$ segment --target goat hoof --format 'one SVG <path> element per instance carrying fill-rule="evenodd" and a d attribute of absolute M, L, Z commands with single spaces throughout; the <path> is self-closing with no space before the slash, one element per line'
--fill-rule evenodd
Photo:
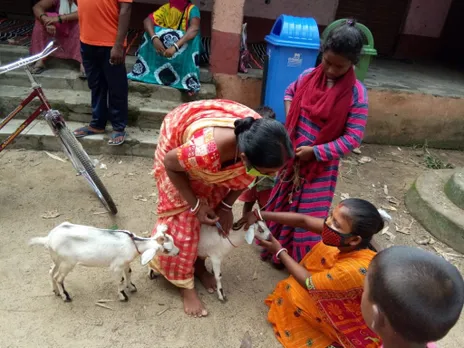
<path fill-rule="evenodd" d="M 61 295 L 58 290 L 53 290 L 53 293 L 57 296 L 61 296 Z"/>
<path fill-rule="evenodd" d="M 71 302 L 72 300 L 69 294 L 66 290 L 63 291 L 64 297 L 64 302 Z"/>
<path fill-rule="evenodd" d="M 149 278 L 152 280 L 156 279 L 158 276 L 158 275 L 155 271 L 151 270 L 150 270 L 149 274 Z"/>
<path fill-rule="evenodd" d="M 136 286 L 132 283 L 131 282 L 129 289 L 131 293 L 133 293 L 137 292 L 137 290 Z"/>
<path fill-rule="evenodd" d="M 120 291 L 119 298 L 121 302 L 127 302 L 129 299 L 125 292 L 124 291 Z"/>

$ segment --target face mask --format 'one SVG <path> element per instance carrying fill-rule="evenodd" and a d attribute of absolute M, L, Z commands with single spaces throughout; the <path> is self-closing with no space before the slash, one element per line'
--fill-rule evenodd
<path fill-rule="evenodd" d="M 260 172 L 255 168 L 251 166 L 252 167 L 247 168 L 246 171 L 247 175 L 255 177 L 268 177 L 269 175 L 262 174 L 261 172 Z"/>
<path fill-rule="evenodd" d="M 354 235 L 350 233 L 351 234 L 344 234 L 337 231 L 331 228 L 327 223 L 327 221 L 325 221 L 322 233 L 322 239 L 323 243 L 329 246 L 340 247 L 347 246 L 346 240 Z"/>

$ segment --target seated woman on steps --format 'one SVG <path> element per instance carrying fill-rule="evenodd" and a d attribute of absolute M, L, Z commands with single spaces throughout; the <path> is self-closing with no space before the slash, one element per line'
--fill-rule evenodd
<path fill-rule="evenodd" d="M 79 27 L 76 0 L 41 0 L 33 7 L 33 11 L 36 18 L 32 34 L 30 52 L 32 55 L 40 53 L 50 41 L 56 40 L 60 48 L 52 54 L 55 57 L 65 59 L 71 59 L 76 61 L 80 64 L 81 78 L 85 78 L 85 71 L 82 64 L 82 59 L 80 51 Z M 32 73 L 39 74 L 45 70 L 45 65 L 44 60 L 39 60 L 33 68 Z"/>
<path fill-rule="evenodd" d="M 137 53 L 137 60 L 128 76 L 131 80 L 167 86 L 187 91 L 191 96 L 200 90 L 199 67 L 201 40 L 200 35 L 200 10 L 188 0 L 171 0 L 147 17 L 144 21 L 145 32 L 142 43 Z"/>

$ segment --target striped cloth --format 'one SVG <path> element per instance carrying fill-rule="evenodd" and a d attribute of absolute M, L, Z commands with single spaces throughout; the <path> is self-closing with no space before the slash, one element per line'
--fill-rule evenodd
<path fill-rule="evenodd" d="M 269 205 L 275 211 L 302 213 L 321 218 L 326 218 L 331 205 L 336 186 L 340 158 L 349 153 L 355 148 L 360 146 L 364 135 L 368 112 L 367 90 L 359 80 L 353 87 L 351 108 L 347 110 L 348 114 L 345 131 L 342 136 L 331 142 L 314 146 L 314 151 L 317 161 L 323 161 L 326 165 L 323 171 L 309 183 L 304 180 L 305 167 L 300 167 L 300 173 L 301 178 L 300 187 L 292 192 L 293 186 L 282 179 L 285 175 L 281 174 L 277 181 L 272 193 Z M 319 235 L 301 228 L 295 228 L 288 226 L 283 226 L 270 222 L 269 226 L 274 235 L 289 252 L 294 259 L 299 262 L 321 239 Z M 305 117 L 300 115 L 296 129 L 297 135 L 294 147 L 313 146 L 320 128 Z M 307 74 L 311 73 L 313 69 L 309 69 L 302 73 L 298 79 L 287 88 L 284 99 L 288 102 L 292 100 L 298 85 Z M 263 251 L 262 258 L 266 258 L 270 256 L 268 252 Z M 273 263 L 280 263 L 274 256 Z"/>

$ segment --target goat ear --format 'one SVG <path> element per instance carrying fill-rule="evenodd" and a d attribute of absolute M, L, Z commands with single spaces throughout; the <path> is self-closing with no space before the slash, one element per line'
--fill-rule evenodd
<path fill-rule="evenodd" d="M 168 230 L 168 226 L 164 224 L 160 224 L 159 226 L 158 224 L 157 231 L 157 232 L 162 233 L 166 233 Z"/>
<path fill-rule="evenodd" d="M 155 256 L 157 252 L 157 250 L 155 249 L 147 249 L 141 256 L 141 265 L 144 266 L 148 264 Z"/>
<path fill-rule="evenodd" d="M 255 235 L 255 225 L 251 225 L 247 231 L 245 235 L 245 239 L 248 244 L 251 245 L 254 239 Z"/>

